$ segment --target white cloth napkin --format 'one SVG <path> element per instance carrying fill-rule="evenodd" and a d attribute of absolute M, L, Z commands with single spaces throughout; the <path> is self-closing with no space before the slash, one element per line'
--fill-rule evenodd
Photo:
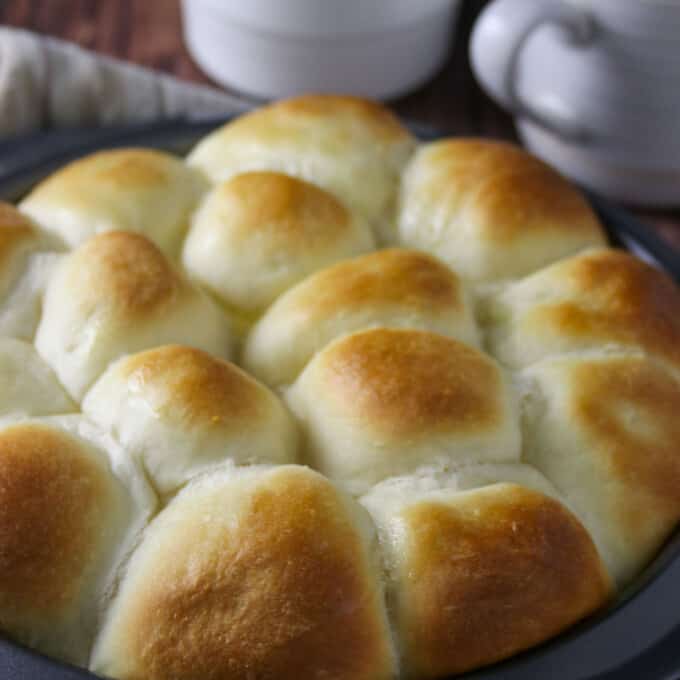
<path fill-rule="evenodd" d="M 100 56 L 69 43 L 18 29 L 0 27 L 0 138 L 48 128 L 149 121 L 172 117 L 199 118 L 237 113 L 253 106 L 248 101 L 209 87 L 186 83 L 166 75 L 117 60 Z"/>

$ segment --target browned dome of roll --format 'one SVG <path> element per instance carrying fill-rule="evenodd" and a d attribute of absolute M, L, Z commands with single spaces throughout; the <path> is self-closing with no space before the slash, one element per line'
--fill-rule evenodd
<path fill-rule="evenodd" d="M 188 218 L 206 187 L 206 182 L 200 173 L 188 167 L 181 159 L 162 151 L 144 148 L 120 148 L 104 150 L 82 157 L 66 165 L 37 185 L 21 203 L 21 208 L 46 230 L 57 237 L 69 248 L 77 247 L 96 234 L 111 231 L 137 232 L 143 234 L 170 256 L 176 255 L 188 223 Z"/>
<path fill-rule="evenodd" d="M 306 438 L 306 453 L 310 464 L 331 477 L 360 488 L 390 476 L 411 472 L 423 466 L 443 466 L 464 462 L 518 460 L 520 447 L 519 421 L 514 397 L 506 375 L 492 359 L 478 350 L 445 336 L 423 331 L 378 328 L 347 335 L 333 342 L 315 356 L 285 396 L 299 419 Z"/>
<path fill-rule="evenodd" d="M 400 243 L 432 252 L 449 264 L 463 277 L 479 281 L 488 281 L 519 277 L 586 247 L 605 244 L 604 234 L 594 213 L 582 195 L 553 169 L 519 148 L 508 143 L 478 139 L 449 139 L 422 145 L 406 168 L 402 184 L 398 225 Z"/>
<path fill-rule="evenodd" d="M 500 387 L 500 377 L 493 364 L 478 351 L 440 335 L 418 331 L 402 331 L 387 329 L 378 329 L 350 336 L 332 345 L 318 359 L 328 381 L 329 397 L 342 408 L 358 416 L 362 414 L 378 430 L 397 438 L 452 427 L 475 427 L 495 424 L 501 415 L 495 394 Z"/>
<path fill-rule="evenodd" d="M 543 360 L 522 371 L 521 377 L 528 390 L 524 420 L 524 455 L 560 490 L 592 534 L 612 574 L 620 586 L 626 584 L 652 557 L 680 520 L 680 383 L 671 371 L 641 354 L 630 352 L 586 356 L 568 355 Z"/>
<path fill-rule="evenodd" d="M 503 362 L 512 366 L 525 366 L 547 356 L 565 352 L 603 347 L 637 348 L 680 367 L 680 290 L 666 274 L 620 250 L 596 249 L 557 263 L 510 286 L 489 302 L 485 315 L 490 350 Z"/>
<path fill-rule="evenodd" d="M 267 469 L 257 468 L 205 478 L 183 490 L 155 520 L 130 565 L 93 655 L 93 670 L 125 680 L 241 680 L 245 677 L 273 680 L 317 678 L 340 680 L 387 680 L 396 676 L 376 558 L 372 553 L 373 529 L 364 510 L 314 471 L 293 465 Z"/>
<path fill-rule="evenodd" d="M 0 441 L 0 567 L 0 621 L 6 630 L 29 616 L 52 616 L 73 599 L 99 539 L 99 527 L 112 500 L 110 485 L 104 468 L 98 468 L 88 456 L 83 455 L 78 443 L 60 432 L 33 425 L 17 425 L 1 434 Z"/>
<path fill-rule="evenodd" d="M 57 658 L 81 664 L 86 661 L 105 592 L 111 587 L 114 568 L 133 540 L 153 508 L 154 500 L 136 470 L 110 441 L 96 433 L 80 416 L 64 416 L 5 423 L 0 430 L 0 629 L 19 641 Z"/>
<path fill-rule="evenodd" d="M 161 494 L 172 491 L 194 476 L 225 462 L 242 464 L 294 462 L 297 450 L 297 431 L 293 420 L 277 396 L 235 365 L 193 347 L 174 345 L 166 345 L 124 357 L 109 368 L 87 393 L 82 404 L 82 411 L 97 424 L 116 434 L 119 441 L 142 462 L 149 477 Z"/>
<path fill-rule="evenodd" d="M 399 510 L 382 521 L 387 543 L 392 542 L 390 555 L 392 595 L 396 604 L 396 621 L 407 678 L 440 678 L 496 662 L 553 636 L 600 607 L 610 595 L 610 581 L 591 538 L 576 518 L 559 502 L 533 490 L 513 484 L 502 483 L 465 492 L 443 492 L 411 502 L 405 498 Z"/>
<path fill-rule="evenodd" d="M 80 265 L 71 268 L 67 284 L 82 286 L 81 295 L 90 294 L 90 298 L 84 297 L 82 304 L 90 308 L 95 307 L 101 298 L 105 297 L 123 313 L 131 317 L 130 322 L 145 315 L 168 302 L 178 295 L 181 286 L 173 268 L 161 252 L 151 241 L 140 235 L 122 232 L 109 232 L 91 240 L 83 247 L 74 252 Z"/>
<path fill-rule="evenodd" d="M 42 318 L 38 328 L 35 343 L 39 353 L 49 363 L 71 395 L 80 400 L 96 378 L 104 372 L 109 364 L 122 355 L 169 343 L 188 344 L 220 356 L 228 356 L 232 347 L 229 319 L 207 295 L 192 285 L 167 259 L 156 245 L 142 235 L 125 232 L 107 232 L 93 237 L 63 258 L 50 281 L 44 298 Z"/>
<path fill-rule="evenodd" d="M 183 263 L 192 278 L 209 289 L 225 304 L 246 314 L 256 314 L 268 306 L 281 294 L 306 276 L 338 261 L 374 249 L 374 241 L 370 227 L 349 210 L 330 193 L 311 183 L 279 172 L 260 171 L 239 174 L 216 186 L 204 201 L 192 220 L 192 226 L 183 248 Z"/>

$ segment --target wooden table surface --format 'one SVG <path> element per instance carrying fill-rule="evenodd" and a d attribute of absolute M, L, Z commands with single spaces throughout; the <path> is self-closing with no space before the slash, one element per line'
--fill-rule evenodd
<path fill-rule="evenodd" d="M 5 2 L 0 1 L 0 24 L 12 25 L 71 40 L 87 48 L 161 70 L 195 82 L 211 83 L 190 58 L 182 42 L 179 0 L 9 0 Z M 490 100 L 478 87 L 471 72 L 467 55 L 467 38 L 476 15 L 485 4 L 485 0 L 466 0 L 459 20 L 457 40 L 448 61 L 436 77 L 413 94 L 390 103 L 398 113 L 413 120 L 429 124 L 447 134 L 462 135 L 481 135 L 517 140 L 511 118 Z M 654 212 L 632 208 L 635 213 L 654 228 L 667 241 L 680 249 L 680 210 Z"/>

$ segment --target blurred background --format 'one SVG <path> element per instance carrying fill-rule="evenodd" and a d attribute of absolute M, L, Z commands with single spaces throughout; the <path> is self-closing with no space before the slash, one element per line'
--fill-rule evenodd
<path fill-rule="evenodd" d="M 182 39 L 180 0 L 12 0 L 0 4 L 0 24 L 24 28 L 71 41 L 100 53 L 125 59 L 137 64 L 161 70 L 186 80 L 207 84 L 214 84 L 191 59 Z M 485 96 L 476 82 L 470 68 L 467 51 L 468 37 L 477 15 L 486 4 L 486 0 L 467 0 L 462 3 L 453 47 L 444 67 L 432 80 L 412 94 L 392 102 L 393 106 L 400 115 L 431 125 L 446 133 L 459 134 L 484 134 L 504 138 L 514 138 L 512 118 Z"/>
<path fill-rule="evenodd" d="M 84 48 L 167 73 L 189 82 L 210 85 L 216 85 L 198 66 L 190 56 L 183 39 L 180 0 L 11 0 L 0 4 L 0 25 L 22 28 L 70 41 Z M 392 100 L 389 104 L 406 119 L 420 123 L 444 134 L 461 135 L 480 135 L 513 140 L 517 139 L 512 117 L 491 100 L 479 86 L 471 70 L 468 50 L 470 33 L 479 14 L 489 3 L 482 0 L 467 0 L 461 4 L 451 48 L 443 66 L 429 81 L 408 95 Z M 680 209 L 653 209 L 633 209 L 667 242 L 680 250 Z"/>

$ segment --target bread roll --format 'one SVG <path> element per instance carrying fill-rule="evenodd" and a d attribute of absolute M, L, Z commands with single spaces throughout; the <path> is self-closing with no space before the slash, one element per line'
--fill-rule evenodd
<path fill-rule="evenodd" d="M 133 557 L 94 650 L 90 667 L 96 672 L 124 680 L 170 680 L 268 678 L 276 679 L 333 678 L 348 680 L 386 680 L 396 677 L 391 641 L 387 624 L 373 527 L 365 511 L 316 473 L 304 467 L 284 466 L 275 468 L 254 468 L 207 476 L 185 488 L 155 519 Z"/>
<path fill-rule="evenodd" d="M 251 315 L 267 307 L 276 297 L 309 274 L 335 262 L 373 249 L 374 243 L 370 229 L 364 221 L 354 216 L 330 194 L 309 183 L 276 172 L 250 172 L 239 175 L 217 186 L 207 198 L 195 216 L 183 250 L 183 263 L 192 278 L 209 289 L 226 305 Z"/>
<path fill-rule="evenodd" d="M 354 331 L 376 326 L 418 328 L 452 336 L 475 346 L 478 342 L 477 330 L 465 292 L 457 276 L 441 262 L 427 254 L 408 250 L 384 250 L 335 265 L 309 277 L 278 299 L 253 328 L 246 341 L 242 359 L 247 369 L 269 384 L 277 386 L 291 383 L 314 354 L 335 338 Z"/>
<path fill-rule="evenodd" d="M 157 490 L 163 493 L 171 491 L 195 475 L 225 461 L 240 464 L 294 462 L 297 454 L 297 429 L 289 414 L 276 396 L 234 365 L 194 348 L 176 345 L 167 345 L 120 359 L 108 369 L 87 394 L 83 402 L 83 412 L 107 431 L 114 432 L 125 448 L 140 459 Z"/>
<path fill-rule="evenodd" d="M 133 543 L 154 508 L 155 500 L 140 474 L 117 446 L 77 415 L 2 423 L 0 427 L 0 629 L 14 639 L 51 656 L 81 665 L 86 664 L 99 613 L 112 586 L 116 567 Z"/>
<path fill-rule="evenodd" d="M 75 412 L 77 408 L 58 382 L 52 370 L 37 354 L 33 346 L 25 342 L 9 338 L 0 338 L 0 415 L 12 413 L 36 416 Z"/>
<path fill-rule="evenodd" d="M 402 658 L 402 678 L 443 678 L 504 659 L 545 640 L 578 621 L 605 603 L 610 593 L 610 581 L 590 536 L 574 515 L 556 500 L 527 487 L 510 483 L 501 483 L 463 492 L 449 489 L 384 495 L 379 487 L 363 500 L 377 522 L 385 554 L 389 600 L 392 604 Z"/>
<path fill-rule="evenodd" d="M 11 205 L 0 201 L 0 336 L 14 337 L 26 340 L 32 340 L 39 319 L 40 309 L 40 299 L 47 276 L 57 257 L 54 243 L 43 235 L 32 221 L 20 213 Z"/>
<path fill-rule="evenodd" d="M 604 245 L 605 237 L 594 213 L 576 189 L 549 167 L 515 146 L 501 142 L 478 139 L 450 139 L 423 145 L 406 168 L 402 183 L 398 224 L 400 243 L 432 252 L 449 264 L 464 278 L 485 282 L 522 276 L 591 245 Z"/>
<path fill-rule="evenodd" d="M 524 454 L 527 460 L 536 465 L 563 494 L 593 535 L 609 568 L 619 585 L 623 585 L 647 563 L 680 519 L 680 458 L 678 446 L 680 439 L 680 385 L 665 368 L 638 354 L 604 355 L 588 358 L 569 356 L 544 360 L 525 370 L 521 376 L 526 383 Z"/>
<path fill-rule="evenodd" d="M 291 408 L 298 417 L 306 437 L 306 453 L 309 464 L 333 479 L 343 481 L 352 491 L 361 491 L 384 478 L 414 471 L 419 468 L 438 469 L 470 462 L 497 462 L 519 460 L 520 432 L 515 400 L 504 374 L 494 361 L 474 348 L 437 334 L 413 330 L 373 329 L 352 334 L 332 343 L 316 355 L 286 395 Z"/>
<path fill-rule="evenodd" d="M 93 235 L 110 231 L 127 231 L 141 233 L 153 241 L 168 255 L 177 255 L 183 235 L 187 228 L 189 215 L 206 187 L 205 181 L 200 174 L 189 168 L 179 159 L 167 153 L 149 149 L 130 148 L 104 151 L 89 155 L 67 165 L 38 185 L 20 204 L 21 210 L 32 217 L 45 229 L 60 238 L 68 248 L 77 247 Z"/>
<path fill-rule="evenodd" d="M 384 241 L 392 231 L 394 202 L 400 172 L 415 147 L 415 140 L 391 112 L 376 103 L 352 97 L 327 95 L 307 95 L 274 103 L 242 116 L 209 135 L 199 143 L 189 156 L 189 164 L 202 170 L 216 183 L 239 173 L 252 170 L 277 170 L 312 182 L 335 194 L 348 207 L 368 220 Z"/>
<path fill-rule="evenodd" d="M 71 395 L 79 401 L 95 379 L 105 371 L 110 362 L 125 354 L 173 342 L 188 344 L 227 358 L 230 351 L 230 332 L 227 318 L 206 295 L 193 287 L 175 271 L 157 247 L 141 235 L 122 232 L 109 232 L 94 237 L 63 259 L 50 282 L 45 295 L 43 315 L 36 336 L 36 347 L 43 358 L 49 363 Z"/>
<path fill-rule="evenodd" d="M 488 346 L 501 362 L 513 367 L 529 365 L 547 356 L 601 347 L 614 348 L 639 348 L 680 368 L 680 292 L 668 276 L 624 252 L 611 249 L 597 249 L 559 262 L 507 287 L 487 304 L 484 312 Z"/>

